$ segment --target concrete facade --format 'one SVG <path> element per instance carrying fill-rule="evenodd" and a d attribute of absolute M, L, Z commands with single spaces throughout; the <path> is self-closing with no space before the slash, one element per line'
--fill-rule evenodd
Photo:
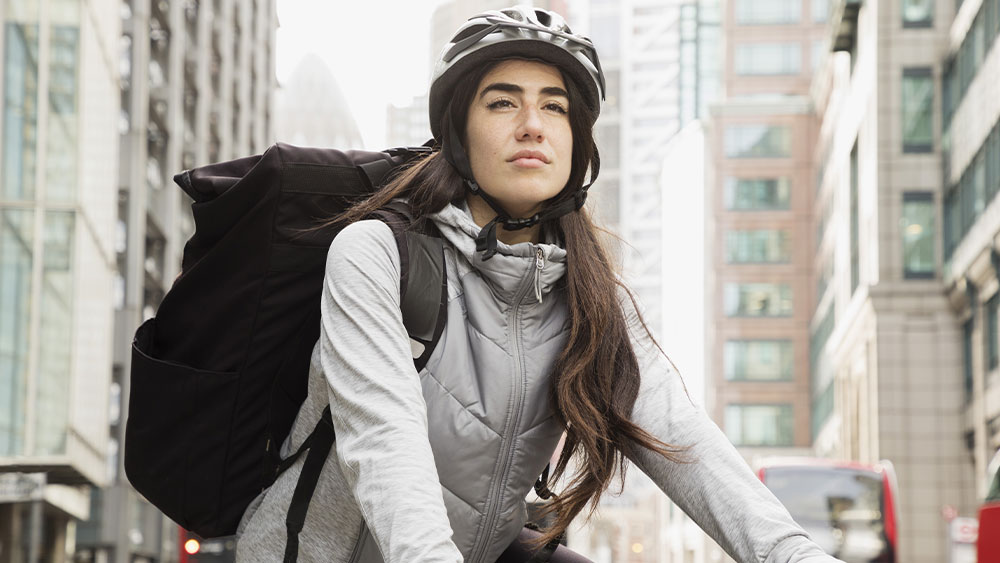
<path fill-rule="evenodd" d="M 957 320 L 970 330 L 963 334 L 965 354 L 954 354 L 966 365 L 954 369 L 965 373 L 964 391 L 957 391 L 961 398 L 959 412 L 964 448 L 964 459 L 972 461 L 975 499 L 980 501 L 986 493 L 987 464 L 1000 446 L 1000 371 L 990 357 L 990 350 L 997 347 L 996 322 L 996 310 L 989 306 L 998 296 L 998 250 L 1000 246 L 1000 208 L 994 196 L 1000 188 L 1000 34 L 1000 2 L 985 0 L 962 5 L 948 31 L 943 90 L 953 89 L 950 120 L 943 119 L 945 143 L 943 154 L 945 197 L 944 223 L 946 231 L 943 277 L 948 299 Z M 967 85 L 963 87 L 960 72 L 963 57 L 972 57 Z M 981 35 L 980 54 L 968 45 Z"/>
<path fill-rule="evenodd" d="M 188 0 L 181 2 L 131 0 L 114 4 L 105 19 L 121 25 L 115 37 L 105 40 L 111 49 L 107 59 L 116 65 L 116 90 L 109 95 L 119 125 L 116 139 L 106 144 L 118 152 L 120 165 L 106 175 L 112 183 L 107 192 L 114 202 L 105 225 L 115 234 L 111 260 L 115 273 L 108 310 L 113 312 L 113 364 L 108 367 L 111 383 L 98 389 L 112 413 L 102 429 L 108 443 L 106 469 L 109 486 L 91 494 L 91 518 L 77 525 L 75 560 L 101 562 L 176 561 L 179 555 L 178 526 L 145 501 L 129 485 L 123 470 L 121 452 L 128 413 L 130 350 L 135 328 L 152 314 L 179 272 L 183 247 L 194 228 L 189 199 L 172 181 L 173 174 L 188 168 L 262 152 L 274 141 L 275 39 L 277 24 L 275 0 Z"/>
<path fill-rule="evenodd" d="M 815 155 L 818 164 L 816 213 L 820 226 L 815 268 L 827 289 L 819 298 L 812 324 L 814 365 L 813 388 L 815 451 L 818 455 L 873 463 L 888 459 L 897 474 L 898 561 L 929 562 L 947 561 L 950 548 L 942 508 L 952 506 L 962 515 L 973 515 L 974 466 L 963 435 L 970 425 L 963 392 L 963 323 L 964 277 L 959 284 L 942 255 L 942 203 L 951 180 L 942 181 L 942 151 L 947 151 L 949 133 L 942 130 L 942 75 L 967 11 L 979 9 L 979 2 L 963 3 L 957 16 L 951 3 L 930 3 L 931 10 L 924 22 L 909 22 L 902 2 L 835 3 L 832 27 L 835 52 L 830 64 L 814 79 L 813 98 L 822 121 Z M 963 146 L 976 140 L 964 127 L 983 129 L 979 124 L 956 116 L 951 125 L 951 147 Z M 929 232 L 926 263 L 913 272 L 913 238 Z M 923 203 L 931 215 L 916 223 L 911 210 Z M 926 84 L 923 101 L 914 103 L 914 84 Z M 991 85 L 982 87 L 996 98 L 996 74 Z M 953 284 L 950 295 L 943 290 L 942 281 Z M 972 366 L 981 358 L 974 347 Z M 913 131 L 924 122 L 926 132 Z"/>
<path fill-rule="evenodd" d="M 728 3 L 723 16 L 723 33 L 726 38 L 723 65 L 724 99 L 712 109 L 707 138 L 706 243 L 706 408 L 749 459 L 765 449 L 788 448 L 807 449 L 810 445 L 810 365 L 808 327 L 812 316 L 816 289 L 813 271 L 815 229 L 812 216 L 814 193 L 813 149 L 818 129 L 809 93 L 813 70 L 825 62 L 824 42 L 827 32 L 827 14 L 819 11 L 823 3 L 807 2 Z M 741 200 L 741 190 L 749 191 L 758 183 L 770 197 Z M 742 244 L 742 239 L 761 233 L 769 235 L 767 244 Z M 776 299 L 790 300 L 790 305 L 778 310 L 759 301 Z M 775 144 L 767 139 L 775 134 L 783 139 Z M 767 54 L 770 62 L 757 62 Z M 750 145 L 740 138 L 750 135 Z M 774 296 L 760 291 L 780 291 Z"/>
<path fill-rule="evenodd" d="M 104 457 L 108 447 L 108 390 L 112 361 L 112 298 L 110 292 L 114 271 L 114 231 L 118 98 L 117 70 L 113 65 L 119 28 L 118 3 L 104 0 L 47 2 L 5 2 L 0 15 L 0 58 L 5 66 L 0 82 L 6 104 L 0 114 L 0 175 L 0 403 L 0 472 L 5 485 L 0 507 L 0 560 L 65 561 L 73 549 L 75 521 L 89 516 L 88 488 L 109 483 Z"/>

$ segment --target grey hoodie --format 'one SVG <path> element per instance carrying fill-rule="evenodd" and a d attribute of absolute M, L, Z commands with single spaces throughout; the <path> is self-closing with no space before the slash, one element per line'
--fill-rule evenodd
<path fill-rule="evenodd" d="M 299 562 L 493 562 L 515 537 L 525 522 L 524 497 L 555 449 L 561 432 L 548 404 L 547 377 L 566 340 L 566 305 L 562 292 L 554 289 L 565 270 L 565 250 L 554 244 L 498 244 L 499 254 L 484 263 L 475 252 L 474 238 L 479 229 L 465 208 L 449 206 L 432 217 L 446 241 L 449 293 L 446 330 L 425 368 L 417 374 L 400 312 L 398 255 L 390 228 L 378 221 L 363 221 L 345 228 L 331 244 L 323 293 L 321 334 L 312 356 L 308 393 L 283 452 L 294 451 L 308 435 L 329 402 L 337 437 L 312 500 L 300 539 Z M 675 465 L 650 451 L 632 460 L 738 561 L 832 563 L 792 520 L 703 411 L 691 403 L 678 376 L 642 329 L 627 297 L 624 305 L 641 371 L 641 387 L 632 419 L 666 443 L 691 446 L 692 463 Z M 284 551 L 286 511 L 303 463 L 300 459 L 249 507 L 238 532 L 238 562 L 280 562 Z"/>

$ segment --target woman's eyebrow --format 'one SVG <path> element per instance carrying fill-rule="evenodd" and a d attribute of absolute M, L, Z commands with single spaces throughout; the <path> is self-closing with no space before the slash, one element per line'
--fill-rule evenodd
<path fill-rule="evenodd" d="M 524 94 L 524 89 L 520 86 L 515 84 L 498 82 L 490 84 L 483 89 L 479 97 L 481 98 L 491 91 L 499 91 L 520 94 Z M 561 87 L 549 86 L 541 89 L 540 93 L 543 95 L 569 97 L 567 91 Z"/>

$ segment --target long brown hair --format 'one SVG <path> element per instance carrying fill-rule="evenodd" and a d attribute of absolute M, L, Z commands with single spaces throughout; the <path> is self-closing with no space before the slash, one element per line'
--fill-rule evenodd
<path fill-rule="evenodd" d="M 621 283 L 597 228 L 585 208 L 558 218 L 542 228 L 555 228 L 567 249 L 566 274 L 562 284 L 565 290 L 570 322 L 568 340 L 554 366 L 550 380 L 550 404 L 566 433 L 565 443 L 549 481 L 554 483 L 568 474 L 573 456 L 579 460 L 569 477 L 567 487 L 542 508 L 542 514 L 555 514 L 555 521 L 537 541 L 537 547 L 560 535 L 590 501 L 589 518 L 618 469 L 622 485 L 628 464 L 626 457 L 645 447 L 675 462 L 685 462 L 681 454 L 687 449 L 663 442 L 630 421 L 640 384 L 639 363 L 630 342 L 628 322 L 619 299 L 619 288 L 632 299 L 630 291 Z M 398 197 L 407 197 L 415 218 L 423 218 L 466 196 L 461 178 L 438 150 L 405 169 L 384 187 L 332 222 L 341 225 L 361 219 Z M 547 204 L 570 198 L 583 185 L 595 153 L 592 116 L 582 102 L 580 90 L 564 72 L 563 77 L 570 98 L 569 117 L 573 136 L 572 171 L 566 187 Z M 452 103 L 463 111 L 445 112 L 444 120 L 455 119 L 456 130 L 465 132 L 467 109 L 483 76 L 498 62 L 479 68 L 457 86 Z M 639 315 L 643 330 L 649 331 Z M 441 129 L 449 130 L 447 120 Z"/>

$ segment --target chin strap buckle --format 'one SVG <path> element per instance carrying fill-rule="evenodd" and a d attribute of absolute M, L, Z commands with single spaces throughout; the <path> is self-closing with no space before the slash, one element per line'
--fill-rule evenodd
<path fill-rule="evenodd" d="M 540 221 L 540 215 L 536 213 L 536 214 L 529 218 L 507 219 L 503 221 L 504 225 L 504 229 L 509 231 L 522 229 L 531 227 Z"/>

